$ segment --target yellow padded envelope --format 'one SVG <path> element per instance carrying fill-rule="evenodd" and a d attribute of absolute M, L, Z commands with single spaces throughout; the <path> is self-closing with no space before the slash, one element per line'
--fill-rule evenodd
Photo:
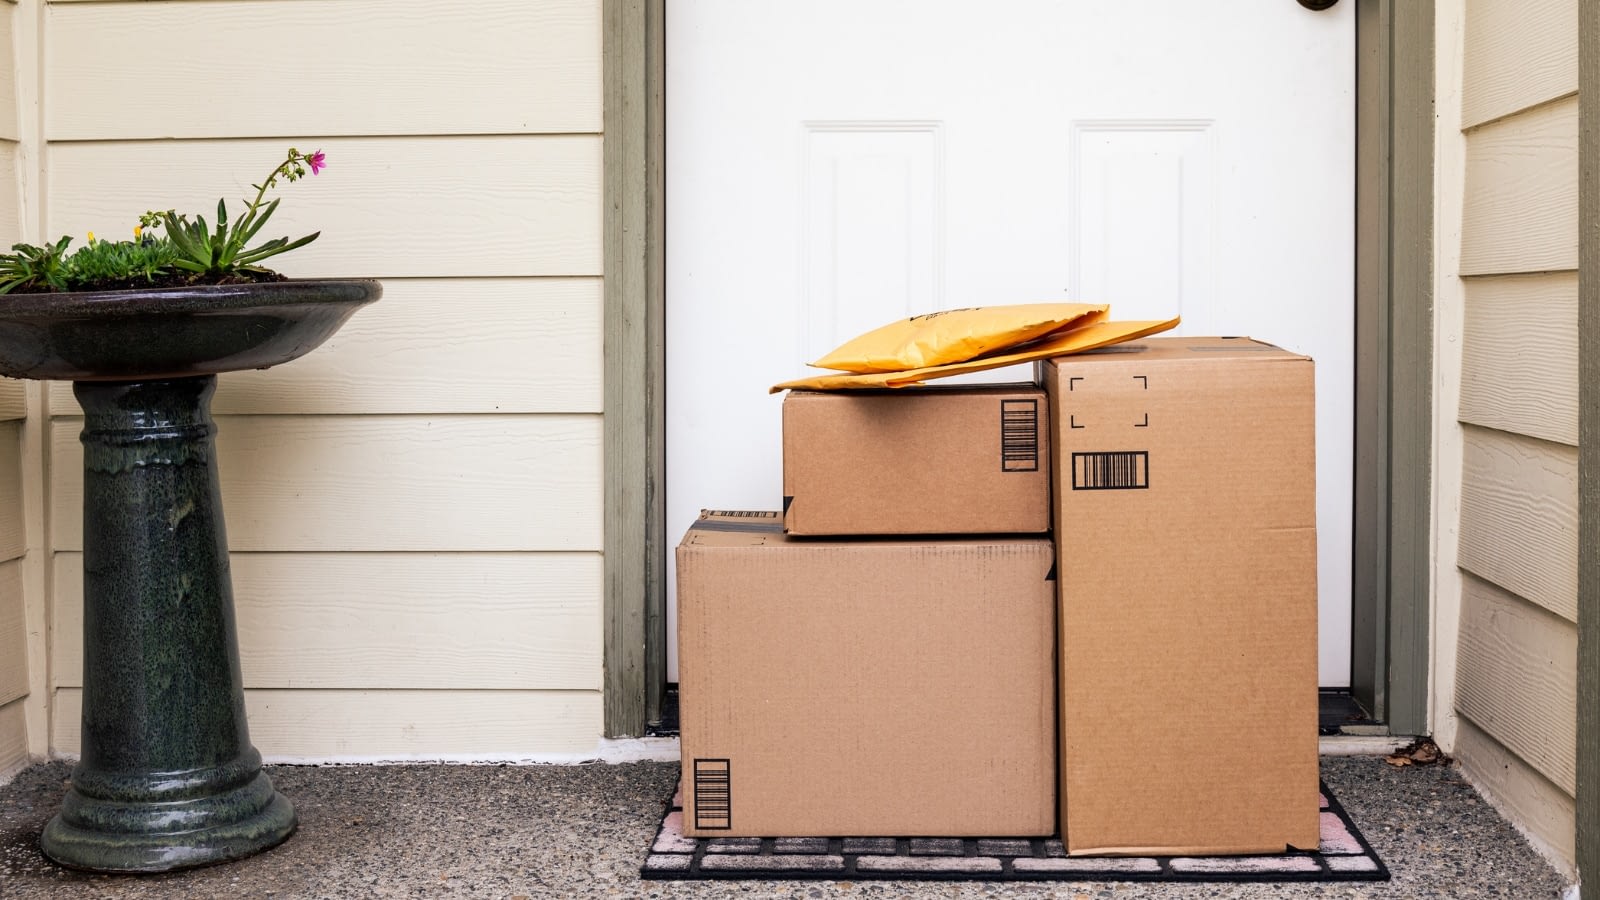
<path fill-rule="evenodd" d="M 978 307 L 934 312 L 899 320 L 851 339 L 810 365 L 853 373 L 889 373 L 966 361 L 986 354 L 1036 340 L 1063 329 L 1079 327 L 1104 320 L 1110 308 L 1105 304 L 1061 303 L 1037 303 Z"/>
<path fill-rule="evenodd" d="M 834 391 L 838 390 L 900 388 L 939 378 L 1087 351 L 1167 331 L 1179 325 L 1180 317 L 1164 320 L 1099 322 L 1052 335 L 1025 347 L 991 356 L 943 365 L 880 373 L 819 375 L 778 384 L 769 389 L 771 393 L 792 390 Z"/>

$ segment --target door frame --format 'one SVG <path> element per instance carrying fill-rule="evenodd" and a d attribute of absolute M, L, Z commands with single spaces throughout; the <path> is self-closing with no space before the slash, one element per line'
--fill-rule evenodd
<path fill-rule="evenodd" d="M 1429 676 L 1434 90 L 1433 0 L 1357 0 L 1356 218 L 1356 445 L 1352 689 L 1393 735 L 1427 733 Z M 640 736 L 659 719 L 666 682 L 666 559 L 672 545 L 665 531 L 665 67 L 665 0 L 602 0 L 604 225 L 604 690 L 605 732 L 608 737 Z"/>

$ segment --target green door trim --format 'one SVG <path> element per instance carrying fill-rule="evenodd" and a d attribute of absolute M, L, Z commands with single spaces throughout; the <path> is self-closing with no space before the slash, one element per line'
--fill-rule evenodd
<path fill-rule="evenodd" d="M 603 333 L 604 590 L 603 605 L 603 695 L 605 736 L 642 736 L 649 723 L 659 721 L 666 674 L 666 594 L 664 362 L 664 0 L 602 0 L 603 62 L 603 256 L 604 260 Z"/>
<path fill-rule="evenodd" d="M 1432 0 L 1359 0 L 1357 7 L 1356 330 L 1356 448 L 1353 581 L 1352 689 L 1357 697 L 1392 734 L 1424 734 L 1429 732 L 1431 538 L 1433 191 L 1434 141 L 1434 5 Z"/>
<path fill-rule="evenodd" d="M 1429 0 L 1357 0 L 1357 397 L 1356 530 L 1353 659 L 1353 687 L 1395 734 L 1427 731 L 1432 340 L 1433 3 Z M 604 130 L 604 410 L 605 509 L 604 652 L 605 733 L 614 737 L 639 735 L 658 717 L 665 675 L 665 571 L 671 536 L 664 533 L 665 454 L 664 433 L 664 0 L 602 0 Z"/>
<path fill-rule="evenodd" d="M 1579 494 L 1577 756 L 1576 834 L 1575 861 L 1580 881 L 1588 874 L 1600 873 L 1600 108 L 1590 100 L 1600 97 L 1600 2 L 1578 3 L 1579 27 L 1579 348 Z"/>

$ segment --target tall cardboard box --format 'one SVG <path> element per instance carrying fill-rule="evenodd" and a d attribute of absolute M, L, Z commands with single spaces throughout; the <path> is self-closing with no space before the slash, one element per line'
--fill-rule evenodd
<path fill-rule="evenodd" d="M 1040 836 L 1055 829 L 1054 589 L 1051 544 L 1046 537 L 848 541 L 791 539 L 783 535 L 779 513 L 705 513 L 678 546 L 681 743 L 686 834 L 698 836 Z"/>
<path fill-rule="evenodd" d="M 1176 854 L 1263 853 L 1318 846 L 1317 682 L 1317 604 L 1312 360 L 1247 338 L 1158 338 L 1049 362 L 1043 369 L 1052 409 L 1061 632 L 1061 822 L 1069 853 Z"/>
<path fill-rule="evenodd" d="M 1043 390 L 1031 383 L 982 387 L 916 387 L 889 391 L 789 392 L 783 406 L 783 490 L 786 531 L 796 535 L 838 535 L 1047 533 L 1050 522 L 1047 406 Z"/>

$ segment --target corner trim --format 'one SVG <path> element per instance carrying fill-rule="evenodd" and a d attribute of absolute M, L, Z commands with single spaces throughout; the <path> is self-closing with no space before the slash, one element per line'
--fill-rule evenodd
<path fill-rule="evenodd" d="M 665 675 L 664 468 L 663 139 L 663 0 L 602 0 L 603 120 L 604 387 L 603 400 L 604 511 L 603 693 L 605 737 L 642 737 L 649 722 L 658 718 Z"/>
<path fill-rule="evenodd" d="M 1393 734 L 1428 734 L 1432 413 L 1432 316 L 1434 124 L 1434 5 L 1432 0 L 1361 0 L 1357 8 L 1357 189 L 1356 206 L 1357 306 L 1356 463 L 1352 686 L 1356 695 Z"/>
<path fill-rule="evenodd" d="M 1590 101 L 1600 97 L 1600 3 L 1579 2 L 1579 311 L 1578 315 L 1579 369 L 1579 451 L 1578 492 L 1579 510 L 1578 597 L 1577 772 L 1575 861 L 1580 881 L 1588 874 L 1600 883 L 1600 108 Z"/>

